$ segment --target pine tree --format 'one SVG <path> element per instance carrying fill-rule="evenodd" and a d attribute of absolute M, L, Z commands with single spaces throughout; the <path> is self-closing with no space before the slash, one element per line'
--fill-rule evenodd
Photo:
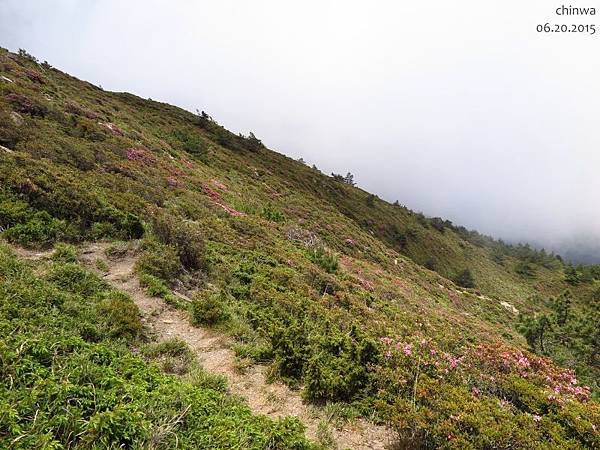
<path fill-rule="evenodd" d="M 468 268 L 466 269 L 465 269 L 456 276 L 454 280 L 457 285 L 467 288 L 473 288 L 475 285 L 473 277 L 471 272 Z"/>
<path fill-rule="evenodd" d="M 375 195 L 371 194 L 369 194 L 366 199 L 366 202 L 367 206 L 372 207 L 374 207 L 375 203 Z"/>
<path fill-rule="evenodd" d="M 580 275 L 576 268 L 573 265 L 569 264 L 569 265 L 565 267 L 564 271 L 565 275 L 565 281 L 570 284 L 574 286 L 580 283 L 581 279 L 580 280 Z"/>
<path fill-rule="evenodd" d="M 537 351 L 539 349 L 542 353 L 546 353 L 545 340 L 547 331 L 550 329 L 550 319 L 545 315 L 534 317 L 526 315 L 520 317 L 520 322 L 519 329 L 526 339 L 529 345 L 533 351 Z"/>
<path fill-rule="evenodd" d="M 555 320 L 556 324 L 562 327 L 566 324 L 570 317 L 572 299 L 571 298 L 571 292 L 567 290 L 552 302 L 552 306 L 554 310 L 555 316 Z"/>

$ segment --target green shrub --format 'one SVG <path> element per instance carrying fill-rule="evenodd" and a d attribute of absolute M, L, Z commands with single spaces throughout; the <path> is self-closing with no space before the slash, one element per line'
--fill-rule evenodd
<path fill-rule="evenodd" d="M 94 274 L 75 263 L 55 263 L 51 268 L 46 278 L 59 287 L 69 292 L 78 294 L 85 297 L 93 296 L 107 289 L 108 285 Z"/>
<path fill-rule="evenodd" d="M 434 271 L 436 270 L 436 265 L 437 267 L 436 260 L 433 258 L 429 258 L 425 261 L 424 266 L 428 269 Z"/>
<path fill-rule="evenodd" d="M 78 259 L 78 252 L 76 247 L 72 245 L 63 243 L 58 243 L 55 247 L 51 257 L 52 260 L 56 262 L 67 263 L 76 263 Z"/>
<path fill-rule="evenodd" d="M 0 109 L 0 145 L 13 149 L 14 149 L 18 142 L 24 138 L 27 133 L 27 127 L 17 125 L 15 122 L 14 117 L 7 111 Z"/>
<path fill-rule="evenodd" d="M 454 277 L 453 281 L 458 285 L 462 287 L 468 288 L 472 288 L 476 286 L 475 285 L 473 277 L 470 270 L 468 269 L 464 269 L 464 270 Z"/>
<path fill-rule="evenodd" d="M 191 305 L 192 319 L 194 325 L 214 325 L 227 319 L 229 315 L 227 309 L 227 303 L 226 296 L 223 292 L 215 293 L 202 292 L 196 294 Z"/>
<path fill-rule="evenodd" d="M 234 350 L 237 357 L 249 360 L 256 363 L 267 363 L 273 359 L 273 352 L 271 347 L 268 342 L 258 341 L 260 340 L 255 340 L 248 343 L 242 343 L 234 345 Z M 234 334 L 236 333 L 231 333 L 233 337 L 240 338 Z"/>
<path fill-rule="evenodd" d="M 373 208 L 375 205 L 376 196 L 372 194 L 369 194 L 366 198 L 365 202 L 368 207 Z"/>
<path fill-rule="evenodd" d="M 283 323 L 279 326 L 273 328 L 270 332 L 271 346 L 275 364 L 280 375 L 289 379 L 301 379 L 304 373 L 304 370 L 311 353 L 308 339 L 309 331 L 304 320 L 293 320 L 288 323 Z"/>
<path fill-rule="evenodd" d="M 181 267 L 179 258 L 175 249 L 173 246 L 154 241 L 146 241 L 143 245 L 143 250 L 141 255 L 137 262 L 137 271 L 142 274 L 146 274 L 160 279 L 170 284 L 181 272 Z"/>
<path fill-rule="evenodd" d="M 564 277 L 566 282 L 571 285 L 575 286 L 581 283 L 581 274 L 577 269 L 577 268 L 572 265 L 567 265 L 564 269 Z"/>
<path fill-rule="evenodd" d="M 144 235 L 145 231 L 143 224 L 139 217 L 129 212 L 117 208 L 111 205 L 97 206 L 90 216 L 90 221 L 96 223 L 96 232 L 108 230 L 112 233 L 114 228 L 119 231 L 113 236 L 125 239 L 139 239 Z M 107 225 L 112 224 L 112 228 Z"/>
<path fill-rule="evenodd" d="M 113 338 L 124 338 L 130 340 L 139 336 L 142 329 L 138 308 L 126 294 L 116 291 L 111 291 L 104 294 L 99 307 L 100 315 L 103 319 L 108 331 L 107 335 Z"/>
<path fill-rule="evenodd" d="M 158 343 L 151 344 L 145 347 L 142 352 L 144 355 L 149 357 L 154 358 L 165 355 L 172 356 L 179 356 L 187 354 L 191 355 L 191 351 L 188 346 L 186 342 L 178 338 L 173 338 L 168 340 Z"/>
<path fill-rule="evenodd" d="M 162 342 L 150 344 L 142 348 L 142 354 L 147 358 L 159 362 L 163 370 L 168 373 L 175 373 L 181 375 L 189 372 L 190 366 L 194 359 L 194 355 L 185 342 L 177 338 L 173 338 Z"/>
<path fill-rule="evenodd" d="M 28 204 L 25 202 L 9 196 L 4 197 L 0 191 L 0 229 L 5 229 L 20 223 L 24 223 L 32 216 L 32 212 Z"/>
<path fill-rule="evenodd" d="M 114 237 L 119 235 L 115 225 L 109 222 L 94 222 L 90 228 L 90 238 L 93 240 L 99 240 L 105 238 Z"/>
<path fill-rule="evenodd" d="M 311 344 L 317 346 L 308 362 L 303 379 L 305 383 L 304 395 L 309 399 L 316 400 L 349 401 L 368 394 L 373 387 L 373 374 L 372 369 L 379 358 L 378 346 L 375 342 L 361 333 L 356 327 L 352 327 L 350 333 L 322 335 L 317 342 Z"/>
<path fill-rule="evenodd" d="M 280 211 L 274 208 L 272 204 L 270 203 L 261 210 L 261 216 L 267 220 L 279 223 L 285 222 L 286 218 L 284 214 Z"/>
<path fill-rule="evenodd" d="M 157 213 L 153 219 L 153 232 L 161 243 L 172 246 L 176 249 L 177 254 L 183 267 L 187 269 L 194 270 L 205 267 L 204 248 L 204 241 L 200 229 L 197 225 L 172 216 L 165 213 Z"/>
<path fill-rule="evenodd" d="M 311 251 L 310 256 L 312 261 L 317 264 L 327 272 L 330 273 L 335 273 L 338 268 L 338 259 L 336 255 L 332 252 L 324 247 L 320 246 Z"/>
<path fill-rule="evenodd" d="M 533 278 L 535 275 L 535 268 L 530 264 L 524 261 L 519 261 L 515 267 L 515 272 L 519 275 L 526 278 Z"/>
<path fill-rule="evenodd" d="M 197 369 L 192 372 L 188 378 L 190 385 L 197 389 L 208 389 L 223 393 L 227 393 L 227 380 L 225 376 L 209 372 L 202 369 Z"/>
<path fill-rule="evenodd" d="M 140 285 L 145 288 L 147 294 L 151 296 L 161 297 L 165 297 L 170 294 L 170 290 L 161 279 L 147 273 L 141 273 L 139 276 Z"/>
<path fill-rule="evenodd" d="M 203 156 L 208 150 L 206 142 L 197 132 L 190 132 L 180 129 L 173 129 L 168 137 L 171 142 L 175 144 L 179 143 L 183 149 L 187 152 L 197 156 Z"/>
<path fill-rule="evenodd" d="M 43 211 L 32 214 L 34 215 L 24 223 L 19 223 L 9 228 L 2 234 L 11 242 L 26 246 L 34 244 L 43 245 L 49 245 L 57 241 L 65 238 L 69 235 L 67 225 L 65 221 L 52 218 L 47 212 Z"/>

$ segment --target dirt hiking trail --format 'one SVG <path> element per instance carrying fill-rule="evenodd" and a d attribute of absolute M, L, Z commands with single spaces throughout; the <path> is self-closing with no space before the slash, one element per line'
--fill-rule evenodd
<path fill-rule="evenodd" d="M 209 372 L 225 376 L 230 393 L 244 398 L 252 411 L 275 419 L 287 416 L 296 416 L 306 427 L 306 434 L 309 439 L 328 443 L 328 447 L 338 450 L 348 449 L 357 450 L 390 450 L 398 447 L 396 434 L 390 428 L 376 425 L 362 419 L 351 420 L 340 426 L 332 420 L 331 414 L 323 408 L 303 403 L 300 393 L 279 382 L 267 383 L 265 366 L 255 365 L 240 371 L 235 354 L 231 347 L 233 340 L 227 336 L 207 329 L 192 326 L 186 312 L 169 305 L 160 298 L 148 296 L 140 285 L 134 269 L 137 258 L 135 250 L 130 250 L 108 258 L 105 251 L 111 244 L 105 243 L 86 244 L 80 248 L 80 258 L 84 264 L 99 274 L 115 288 L 128 293 L 140 310 L 142 323 L 159 342 L 177 337 L 187 343 L 202 367 Z M 19 256 L 32 260 L 38 260 L 49 256 L 50 252 L 39 252 L 18 248 L 13 248 Z M 101 272 L 96 268 L 100 260 L 109 271 Z"/>

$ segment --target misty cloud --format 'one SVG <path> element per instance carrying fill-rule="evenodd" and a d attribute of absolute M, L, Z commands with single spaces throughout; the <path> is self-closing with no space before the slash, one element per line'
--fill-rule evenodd
<path fill-rule="evenodd" d="M 363 2 L 199 1 L 44 1 L 0 0 L 0 44 L 14 51 L 20 47 L 61 69 L 110 90 L 127 91 L 187 108 L 205 110 L 232 131 L 254 131 L 269 147 L 293 157 L 302 157 L 327 173 L 352 171 L 359 185 L 391 201 L 397 199 L 406 206 L 509 240 L 525 240 L 561 250 L 564 241 L 590 252 L 600 237 L 600 209 L 597 205 L 600 188 L 600 129 L 598 119 L 600 58 L 600 37 L 585 35 L 551 35 L 536 33 L 535 24 L 558 20 L 553 11 L 560 5 L 543 0 L 492 2 L 475 1 Z M 590 18 L 569 18 L 568 22 L 594 23 Z"/>

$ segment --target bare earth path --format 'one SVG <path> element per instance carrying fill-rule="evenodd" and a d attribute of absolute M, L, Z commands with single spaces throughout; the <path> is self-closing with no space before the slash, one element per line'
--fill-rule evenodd
<path fill-rule="evenodd" d="M 328 424 L 326 430 L 332 441 L 331 445 L 333 449 L 382 450 L 394 448 L 395 435 L 388 427 L 378 426 L 361 419 L 349 422 L 338 428 L 334 427 L 324 409 L 303 403 L 300 393 L 279 382 L 267 383 L 265 375 L 265 367 L 258 365 L 253 366 L 241 372 L 236 366 L 235 354 L 231 349 L 231 339 L 224 335 L 205 329 L 191 326 L 186 313 L 166 304 L 162 299 L 148 296 L 140 285 L 134 271 L 136 256 L 131 252 L 115 257 L 107 258 L 105 251 L 109 244 L 103 243 L 87 244 L 81 249 L 83 262 L 96 271 L 97 261 L 103 261 L 109 270 L 101 275 L 114 287 L 129 294 L 140 310 L 143 324 L 161 341 L 176 337 L 186 342 L 194 353 L 203 368 L 210 372 L 225 376 L 231 393 L 243 397 L 254 412 L 274 418 L 289 416 L 297 416 L 307 427 L 306 433 L 309 438 L 317 441 L 319 434 L 323 434 L 323 425 L 319 433 L 319 424 Z M 37 252 L 15 247 L 16 254 L 31 260 L 41 259 L 48 256 L 49 252 Z"/>

